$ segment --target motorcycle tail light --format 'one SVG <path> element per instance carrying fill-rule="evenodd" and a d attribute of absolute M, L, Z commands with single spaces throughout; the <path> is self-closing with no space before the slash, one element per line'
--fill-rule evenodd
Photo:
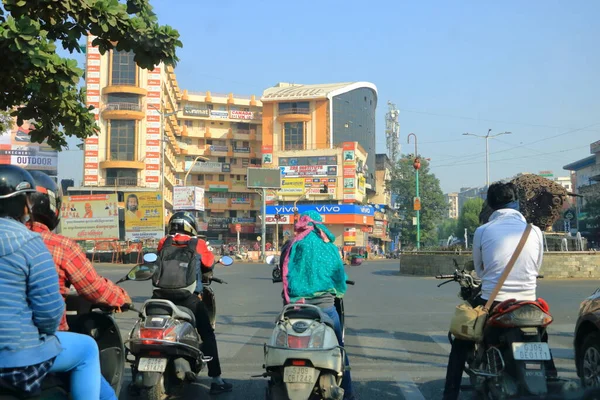
<path fill-rule="evenodd" d="M 321 326 L 315 329 L 312 333 L 310 337 L 310 341 L 308 347 L 313 348 L 323 348 L 324 344 L 325 331 L 325 327 L 326 326 L 322 325 Z"/>
<path fill-rule="evenodd" d="M 140 339 L 151 339 L 149 340 L 142 340 L 142 343 L 148 345 L 156 343 L 155 339 L 156 340 L 162 340 L 174 342 L 177 341 L 177 336 L 175 331 L 175 327 L 171 327 L 166 329 L 156 329 L 140 328 L 139 335 Z"/>
<path fill-rule="evenodd" d="M 279 330 L 276 335 L 275 341 L 275 345 L 278 347 L 287 347 L 288 338 L 287 337 L 287 333 L 283 330 Z"/>
<path fill-rule="evenodd" d="M 308 348 L 310 342 L 311 336 L 300 336 L 288 335 L 287 340 L 288 338 L 288 347 L 290 348 L 294 348 L 298 349 L 303 348 Z"/>
<path fill-rule="evenodd" d="M 501 327 L 545 327 L 553 321 L 553 317 L 549 314 L 543 311 L 535 305 L 531 304 L 527 304 L 505 313 L 497 316 L 493 316 L 490 320 L 490 325 Z"/>

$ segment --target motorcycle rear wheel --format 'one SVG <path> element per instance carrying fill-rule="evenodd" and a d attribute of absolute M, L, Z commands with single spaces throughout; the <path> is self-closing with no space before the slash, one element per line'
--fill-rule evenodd
<path fill-rule="evenodd" d="M 147 400 L 163 400 L 163 399 L 166 394 L 165 386 L 164 381 L 164 375 L 163 374 L 156 385 L 152 387 L 147 389 L 146 396 L 147 396 Z"/>

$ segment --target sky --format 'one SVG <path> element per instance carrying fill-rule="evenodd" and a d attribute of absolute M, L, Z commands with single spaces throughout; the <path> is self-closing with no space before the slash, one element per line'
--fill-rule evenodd
<path fill-rule="evenodd" d="M 432 170 L 439 179 L 444 192 L 458 191 L 462 187 L 485 185 L 485 140 L 461 135 L 466 132 L 477 134 L 512 132 L 490 140 L 490 177 L 493 182 L 519 173 L 552 170 L 556 176 L 569 176 L 562 166 L 590 155 L 589 144 L 600 139 L 600 53 L 596 51 L 600 30 L 597 17 L 600 13 L 600 2 L 593 0 L 566 1 L 540 0 L 491 2 L 476 0 L 436 1 L 376 0 L 371 1 L 307 0 L 302 2 L 229 0 L 210 2 L 191 0 L 151 0 L 161 24 L 171 25 L 180 32 L 183 48 L 178 51 L 177 79 L 181 88 L 189 90 L 261 95 L 263 90 L 279 82 L 311 84 L 368 80 L 378 87 L 377 134 L 377 153 L 385 152 L 385 116 L 389 100 L 400 109 L 400 140 L 403 153 L 414 153 L 414 144 L 406 145 L 408 133 L 415 133 L 418 138 L 418 152 L 425 158 L 430 158 Z M 73 163 L 79 162 L 80 154 L 69 152 L 60 156 L 59 173 L 64 179 L 66 169 L 73 171 Z"/>

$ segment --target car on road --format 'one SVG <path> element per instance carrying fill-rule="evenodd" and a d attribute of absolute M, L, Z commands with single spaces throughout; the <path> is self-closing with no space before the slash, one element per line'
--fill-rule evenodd
<path fill-rule="evenodd" d="M 594 293 L 583 301 L 580 306 L 579 314 L 575 329 L 575 338 L 574 343 L 575 359 L 577 374 L 581 380 L 583 386 L 588 387 L 600 387 L 600 287 Z"/>

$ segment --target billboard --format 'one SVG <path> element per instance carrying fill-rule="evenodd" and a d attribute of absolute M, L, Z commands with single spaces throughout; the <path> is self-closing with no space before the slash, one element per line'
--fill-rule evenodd
<path fill-rule="evenodd" d="M 189 210 L 204 211 L 204 189 L 199 187 L 189 186 L 180 186 L 174 187 L 173 194 L 173 210 L 177 211 L 180 210 Z"/>
<path fill-rule="evenodd" d="M 247 173 L 247 188 L 260 188 L 279 189 L 281 186 L 281 177 L 279 169 L 263 168 L 248 168 Z"/>
<path fill-rule="evenodd" d="M 292 194 L 301 195 L 305 192 L 311 194 L 319 194 L 325 183 L 328 187 L 328 194 L 335 195 L 337 183 L 337 178 L 290 178 L 284 177 L 281 181 L 281 188 L 279 191 L 279 195 L 290 195 Z"/>
<path fill-rule="evenodd" d="M 162 223 L 163 221 L 163 211 L 162 196 L 160 192 L 139 192 L 137 193 L 124 193 L 125 201 L 125 231 L 126 239 L 161 239 L 164 235 Z"/>
<path fill-rule="evenodd" d="M 345 203 L 353 203 L 356 199 L 356 152 L 355 154 L 356 146 L 355 142 L 345 142 L 343 145 L 343 151 L 342 155 L 343 163 L 343 199 Z"/>
<path fill-rule="evenodd" d="M 103 239 L 119 239 L 119 234 L 118 207 L 116 194 L 101 194 L 95 195 L 64 196 L 61 208 L 61 218 L 60 227 L 62 235 L 78 240 Z"/>
<path fill-rule="evenodd" d="M 25 121 L 22 126 L 16 126 L 16 117 L 12 129 L 3 133 L 0 137 L 0 164 L 7 164 L 16 165 L 29 170 L 38 170 L 43 171 L 50 175 L 57 175 L 58 163 L 58 152 L 50 147 L 46 142 L 40 143 L 30 143 L 30 133 L 35 129 L 33 120 Z"/>
<path fill-rule="evenodd" d="M 337 165 L 294 165 L 290 166 L 280 166 L 281 175 L 287 177 L 304 177 L 302 176 L 310 177 L 333 176 L 337 176 Z"/>

